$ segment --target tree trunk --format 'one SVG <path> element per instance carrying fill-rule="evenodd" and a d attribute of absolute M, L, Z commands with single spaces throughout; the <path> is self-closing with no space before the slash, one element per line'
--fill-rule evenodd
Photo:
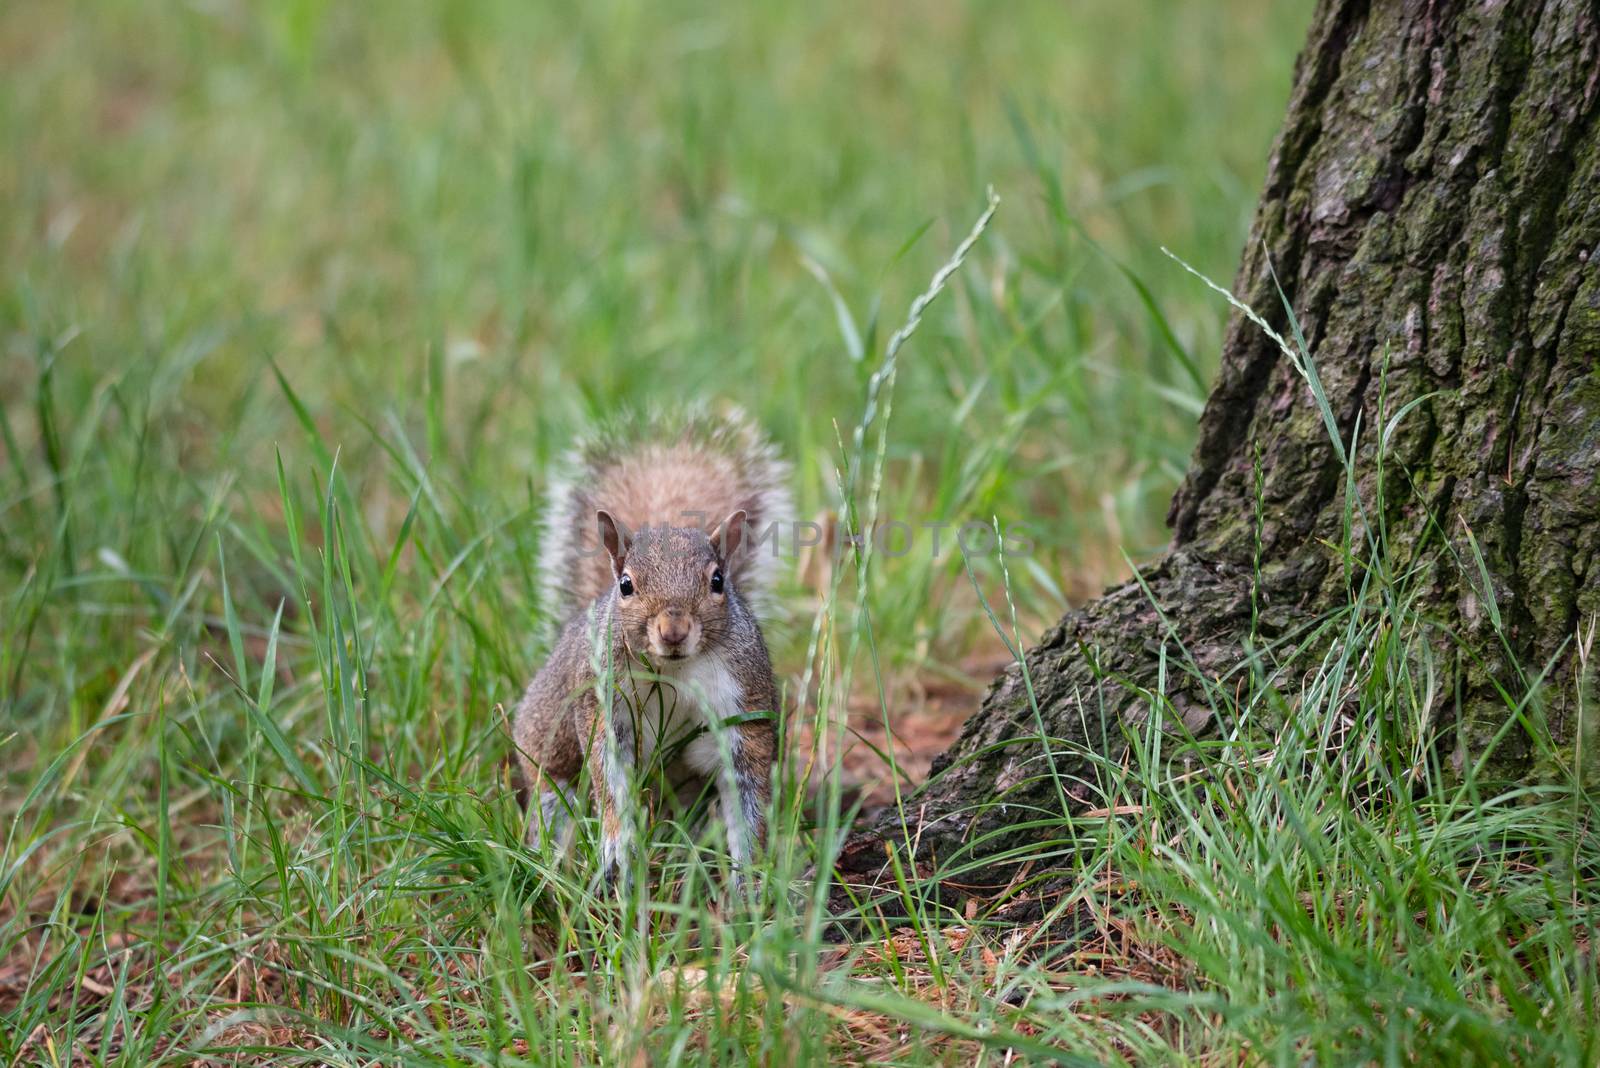
<path fill-rule="evenodd" d="M 1408 400 L 1426 397 L 1398 423 L 1383 460 L 1387 543 L 1394 573 L 1426 567 L 1429 619 L 1487 660 L 1446 659 L 1439 711 L 1453 741 L 1441 753 L 1446 767 L 1482 753 L 1509 715 L 1492 688 L 1551 667 L 1540 692 L 1551 732 L 1571 757 L 1579 657 L 1575 635 L 1600 613 L 1600 109 L 1600 5 L 1588 0 L 1482 3 L 1321 0 L 1296 69 L 1293 92 L 1233 291 L 1288 337 L 1283 297 L 1295 310 L 1346 450 L 1351 446 L 1361 501 L 1374 503 L 1380 431 Z M 1307 382 L 1259 327 L 1233 316 L 1189 470 L 1170 507 L 1171 547 L 1140 576 L 1060 620 L 1025 657 L 1044 731 L 1102 749 L 1120 735 L 1114 719 L 1146 705 L 1128 685 L 1155 685 L 1164 638 L 1175 660 L 1178 640 L 1210 679 L 1243 660 L 1247 635 L 1294 641 L 1299 626 L 1349 599 L 1345 572 L 1331 548 L 1343 539 L 1346 475 Z M 1040 773 L 1040 724 L 1016 666 L 997 679 L 960 739 L 905 809 L 924 848 L 1000 833 L 1029 804 L 1060 811 L 1054 784 Z M 1510 730 L 1488 764 L 1498 778 L 1527 778 L 1549 772 L 1521 730 Z M 1190 729 L 1204 729 L 1211 714 L 1197 681 L 1168 673 L 1167 690 Z M 881 843 L 859 838 L 840 863 L 845 871 L 883 856 Z M 1486 605 L 1472 540 L 1491 578 L 1495 605 Z M 1062 777 L 1087 773 L 1085 762 L 1055 754 Z M 999 805 L 974 818 L 979 803 L 1030 779 Z M 1493 634 L 1497 608 L 1507 642 Z"/>

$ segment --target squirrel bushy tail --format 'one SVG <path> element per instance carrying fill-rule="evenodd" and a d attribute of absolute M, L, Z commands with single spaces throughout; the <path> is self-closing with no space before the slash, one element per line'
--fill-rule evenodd
<path fill-rule="evenodd" d="M 758 541 L 775 528 L 782 546 L 792 545 L 793 504 L 788 487 L 789 468 L 775 448 L 739 410 L 714 414 L 699 407 L 675 411 L 655 409 L 615 418 L 596 427 L 572 449 L 552 477 L 544 515 L 539 566 L 546 619 L 558 625 L 579 612 L 616 581 L 606 554 L 599 543 L 595 519 L 597 510 L 606 509 L 629 532 L 660 525 L 712 527 L 740 508 L 747 513 L 748 530 Z M 759 615 L 764 615 L 778 563 L 774 542 L 769 538 L 736 557 L 730 577 Z"/>

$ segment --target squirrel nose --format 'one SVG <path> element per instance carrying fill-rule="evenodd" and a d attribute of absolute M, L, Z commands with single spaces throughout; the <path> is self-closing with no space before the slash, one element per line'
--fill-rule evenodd
<path fill-rule="evenodd" d="M 667 645 L 679 645 L 690 635 L 691 623 L 688 613 L 681 609 L 673 608 L 664 611 L 657 616 L 657 630 L 660 640 Z"/>

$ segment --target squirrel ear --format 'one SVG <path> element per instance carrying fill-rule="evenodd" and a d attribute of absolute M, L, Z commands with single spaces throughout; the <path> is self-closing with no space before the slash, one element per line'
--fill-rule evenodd
<path fill-rule="evenodd" d="M 709 534 L 712 545 L 717 548 L 724 562 L 732 558 L 739 548 L 746 532 L 747 514 L 745 510 L 741 509 L 734 512 Z"/>
<path fill-rule="evenodd" d="M 597 526 L 601 541 L 611 560 L 613 570 L 616 576 L 620 577 L 623 567 L 623 560 L 628 548 L 629 540 L 626 530 L 620 525 L 610 513 L 602 509 L 596 512 Z"/>

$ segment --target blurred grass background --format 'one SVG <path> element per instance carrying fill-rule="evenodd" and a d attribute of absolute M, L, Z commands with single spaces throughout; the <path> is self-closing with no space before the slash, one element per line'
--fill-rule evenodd
<path fill-rule="evenodd" d="M 263 744 L 254 715 L 281 723 L 308 782 L 343 804 L 352 773 L 338 747 L 356 736 L 418 790 L 485 787 L 493 778 L 498 714 L 537 664 L 533 524 L 547 462 L 589 418 L 624 404 L 733 401 L 751 412 L 796 463 L 796 490 L 807 517 L 835 508 L 840 436 L 859 418 L 864 381 L 908 304 L 996 190 L 1004 202 L 993 228 L 901 358 L 881 514 L 903 520 L 1028 522 L 1038 548 L 1013 566 L 1013 593 L 1030 632 L 1156 549 L 1214 363 L 1225 308 L 1158 251 L 1165 244 L 1214 278 L 1232 278 L 1310 7 L 1265 0 L 784 5 L 231 2 L 13 2 L 0 8 L 0 738 L 7 839 L 0 958 L 60 936 L 84 954 L 104 917 L 46 936 L 32 919 L 96 894 L 193 947 L 242 910 L 291 947 L 311 905 L 228 898 L 211 880 L 250 869 L 237 847 L 281 821 L 324 877 L 368 878 L 404 846 L 347 856 L 349 825 L 270 790 L 289 782 L 292 762 Z M 878 559 L 869 599 L 876 667 L 892 684 L 955 672 L 997 646 L 947 538 L 944 553 Z M 823 582 L 798 575 L 772 642 L 781 673 L 797 679 Z M 39 984 L 12 1020 L 55 1019 L 59 987 Z"/>
<path fill-rule="evenodd" d="M 929 323 L 904 362 L 894 417 L 891 513 L 910 519 L 1029 520 L 1044 544 L 1028 593 L 1041 620 L 1120 573 L 1119 545 L 1139 557 L 1165 540 L 1160 516 L 1187 457 L 1195 413 L 1212 369 L 1222 311 L 1157 250 L 1164 243 L 1215 277 L 1230 278 L 1284 98 L 1306 5 L 806 5 L 803 10 L 646 5 L 396 4 L 375 10 L 305 1 L 280 4 L 10 4 L 0 28 L 5 357 L 3 379 L 11 437 L 5 550 L 11 567 L 26 569 L 53 528 L 46 443 L 53 432 L 72 471 L 66 527 L 81 568 L 109 548 L 139 572 L 170 576 L 209 512 L 271 519 L 274 445 L 297 474 L 309 456 L 270 367 L 276 364 L 311 411 L 372 522 L 392 535 L 406 511 L 370 425 L 410 443 L 436 483 L 484 530 L 536 500 L 546 460 L 586 418 L 620 404 L 725 398 L 750 409 L 796 460 L 807 514 L 833 503 L 837 422 L 851 423 L 870 361 L 853 357 L 851 330 L 871 349 L 880 314 L 894 322 L 994 187 L 1006 202 L 959 295 Z M 889 629 L 960 646 L 974 630 L 930 612 L 923 561 L 903 567 Z M 1184 354 L 1175 354 L 1113 259 L 1144 280 Z M 854 324 L 842 331 L 823 272 Z"/>

